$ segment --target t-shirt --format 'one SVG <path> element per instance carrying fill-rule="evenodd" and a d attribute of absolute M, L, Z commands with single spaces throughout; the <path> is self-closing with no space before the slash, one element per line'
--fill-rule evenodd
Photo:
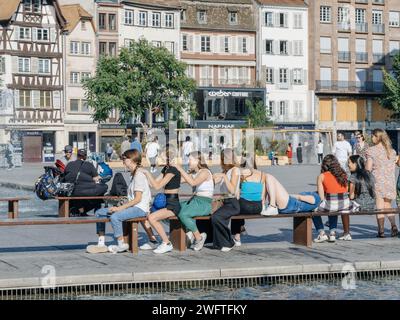
<path fill-rule="evenodd" d="M 134 140 L 131 145 L 131 149 L 134 150 L 134 149 L 138 150 L 141 154 L 142 152 L 142 147 L 139 141 L 138 140 Z"/>
<path fill-rule="evenodd" d="M 168 190 L 176 189 L 180 188 L 181 180 L 181 173 L 173 166 L 166 166 L 162 169 L 161 173 L 164 175 L 170 173 L 174 175 L 172 179 L 165 185 L 165 189 Z"/>
<path fill-rule="evenodd" d="M 322 143 L 318 143 L 317 146 L 317 153 L 319 154 L 323 154 L 324 146 L 324 144 Z"/>
<path fill-rule="evenodd" d="M 64 182 L 70 183 L 74 183 L 76 179 L 78 172 L 81 172 L 78 179 L 76 185 L 85 184 L 92 183 L 90 184 L 95 184 L 93 178 L 99 175 L 96 169 L 93 164 L 87 161 L 79 160 L 74 160 L 76 161 L 69 162 L 66 167 L 64 173 L 65 175 Z"/>
<path fill-rule="evenodd" d="M 341 162 L 347 161 L 348 157 L 348 156 L 352 154 L 352 148 L 350 144 L 346 141 L 338 141 L 334 144 L 333 151 L 333 152 L 338 160 Z"/>
<path fill-rule="evenodd" d="M 190 154 L 193 150 L 192 151 L 193 147 L 193 143 L 190 141 L 188 141 L 184 143 L 183 148 L 183 154 L 186 156 Z"/>
<path fill-rule="evenodd" d="M 151 142 L 147 144 L 146 151 L 146 155 L 148 158 L 152 158 L 156 157 L 160 148 L 158 144 L 159 143 Z"/>
<path fill-rule="evenodd" d="M 142 197 L 141 201 L 137 204 L 135 206 L 141 209 L 145 212 L 149 212 L 151 199 L 151 192 L 149 186 L 148 181 L 146 177 L 142 172 L 138 171 L 136 171 L 135 175 L 131 180 L 130 184 L 128 187 L 128 200 L 130 201 L 134 200 L 135 196 L 135 194 L 134 196 L 135 191 L 141 191 L 142 193 Z"/>

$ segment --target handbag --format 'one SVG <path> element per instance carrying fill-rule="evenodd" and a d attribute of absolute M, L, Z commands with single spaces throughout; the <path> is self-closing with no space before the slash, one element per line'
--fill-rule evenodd
<path fill-rule="evenodd" d="M 166 208 L 167 204 L 167 202 L 166 197 L 164 193 L 158 193 L 154 198 L 153 204 L 150 210 L 151 213 L 161 209 Z"/>
<path fill-rule="evenodd" d="M 82 162 L 76 177 L 74 183 L 58 183 L 57 188 L 57 192 L 56 192 L 58 196 L 69 197 L 73 194 L 75 187 L 75 185 L 78 180 L 80 175 L 80 171 L 84 162 L 83 160 Z"/>

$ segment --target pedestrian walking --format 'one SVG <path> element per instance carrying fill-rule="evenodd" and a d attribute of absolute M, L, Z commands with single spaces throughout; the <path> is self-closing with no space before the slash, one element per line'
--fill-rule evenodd
<path fill-rule="evenodd" d="M 299 143 L 297 149 L 296 147 L 296 152 L 297 160 L 298 164 L 302 164 L 303 162 L 302 146 L 301 143 Z"/>
<path fill-rule="evenodd" d="M 347 162 L 348 161 L 348 157 L 352 154 L 352 148 L 349 142 L 346 141 L 343 134 L 342 133 L 338 133 L 337 138 L 337 143 L 336 141 L 333 147 L 332 152 L 336 157 L 340 164 L 340 165 L 344 171 L 345 170 L 347 174 L 349 174 Z"/>
<path fill-rule="evenodd" d="M 188 173 L 189 169 L 189 159 L 190 153 L 194 151 L 193 148 L 193 144 L 190 137 L 188 136 L 187 136 L 182 146 L 182 155 L 184 168 Z"/>
<path fill-rule="evenodd" d="M 14 168 L 15 167 L 14 162 L 14 147 L 11 142 L 12 141 L 8 141 L 6 152 L 6 154 L 5 154 L 8 164 L 8 169 L 6 170 L 10 170 Z"/>
<path fill-rule="evenodd" d="M 145 149 L 146 157 L 150 163 L 151 169 L 150 167 L 150 172 L 153 173 L 154 173 L 157 171 L 156 166 L 157 162 L 157 158 L 159 151 L 160 147 L 157 141 L 157 137 L 155 137 L 155 138 L 147 143 Z"/>
<path fill-rule="evenodd" d="M 288 158 L 288 164 L 291 165 L 292 165 L 292 161 L 293 153 L 292 145 L 293 144 L 289 143 L 287 148 L 286 151 L 286 155 Z"/>
<path fill-rule="evenodd" d="M 324 145 L 321 140 L 319 140 L 317 146 L 316 146 L 318 158 L 318 164 L 322 164 L 321 163 L 323 159 L 324 149 Z"/>
<path fill-rule="evenodd" d="M 108 161 L 110 161 L 113 153 L 114 151 L 114 150 L 111 144 L 107 144 L 106 150 L 107 160 Z"/>

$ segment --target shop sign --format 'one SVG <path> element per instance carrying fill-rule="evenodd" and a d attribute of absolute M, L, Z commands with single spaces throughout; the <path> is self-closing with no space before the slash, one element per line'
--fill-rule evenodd
<path fill-rule="evenodd" d="M 197 128 L 208 129 L 229 129 L 240 128 L 246 124 L 246 122 L 244 121 L 205 121 L 199 120 L 194 122 Z"/>
<path fill-rule="evenodd" d="M 100 135 L 103 136 L 124 136 L 126 134 L 130 135 L 129 134 L 129 129 L 125 131 L 125 129 L 103 129 L 101 130 L 100 131 Z"/>
<path fill-rule="evenodd" d="M 249 97 L 249 92 L 239 91 L 224 91 L 221 90 L 217 91 L 208 91 L 208 96 L 215 97 Z"/>

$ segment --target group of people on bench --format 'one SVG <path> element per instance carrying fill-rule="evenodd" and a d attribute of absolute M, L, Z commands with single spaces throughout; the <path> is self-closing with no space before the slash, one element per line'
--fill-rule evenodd
<path fill-rule="evenodd" d="M 112 227 L 117 244 L 109 246 L 105 245 L 105 223 L 97 223 L 98 244 L 86 247 L 89 253 L 109 252 L 116 253 L 127 251 L 129 247 L 123 237 L 123 222 L 129 219 L 147 217 L 143 226 L 150 240 L 139 248 L 152 251 L 157 254 L 166 253 L 174 249 L 161 221 L 174 216 L 178 217 L 186 231 L 188 245 L 196 251 L 201 251 L 207 239 L 213 244 L 213 248 L 226 252 L 241 244 L 240 236 L 244 231 L 244 220 L 230 219 L 236 215 L 250 215 L 259 214 L 263 215 L 292 214 L 303 212 L 322 211 L 349 212 L 361 209 L 375 209 L 376 196 L 374 175 L 366 169 L 365 159 L 359 155 L 350 156 L 347 165 L 352 175 L 348 175 L 335 156 L 331 154 L 324 157 L 321 167 L 321 172 L 317 179 L 317 190 L 313 192 L 303 192 L 291 196 L 273 175 L 258 171 L 254 158 L 250 156 L 242 156 L 239 164 L 234 149 L 226 148 L 221 151 L 221 172 L 213 174 L 208 167 L 202 154 L 196 150 L 189 155 L 189 172 L 185 171 L 175 160 L 175 151 L 167 145 L 163 153 L 166 164 L 158 177 L 141 167 L 142 155 L 140 151 L 135 149 L 125 151 L 122 156 L 123 164 L 131 172 L 131 180 L 128 190 L 128 201 L 122 205 L 99 209 L 95 213 L 97 217 L 110 217 Z M 318 233 L 315 242 L 332 242 L 336 241 L 337 216 L 329 216 L 329 234 L 325 233 L 321 217 L 313 217 L 313 221 Z M 179 200 L 179 191 L 182 183 L 186 183 L 193 188 L 193 194 L 190 199 L 183 201 Z M 344 233 L 339 239 L 351 241 L 349 217 L 346 213 L 342 217 Z M 151 188 L 157 191 L 163 190 L 152 201 Z M 212 215 L 210 220 L 194 220 L 195 217 Z M 160 236 L 161 242 L 157 240 L 153 230 Z M 216 196 L 219 186 L 222 197 Z M 392 236 L 397 235 L 397 230 L 392 229 Z"/>

